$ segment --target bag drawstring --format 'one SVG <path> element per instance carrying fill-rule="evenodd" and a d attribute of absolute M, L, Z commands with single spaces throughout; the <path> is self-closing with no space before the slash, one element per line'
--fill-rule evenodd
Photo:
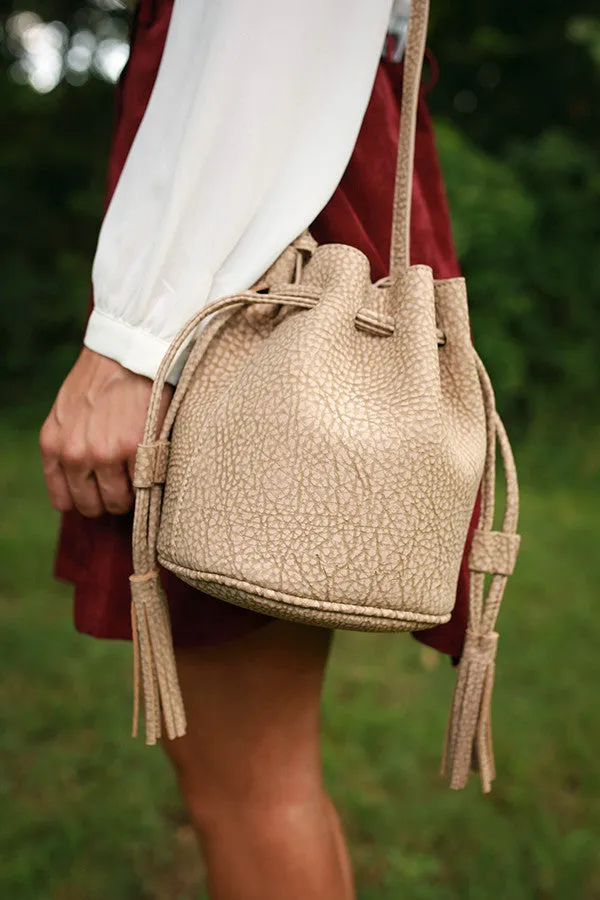
<path fill-rule="evenodd" d="M 462 657 L 458 668 L 444 745 L 441 773 L 449 778 L 451 789 L 465 788 L 471 771 L 479 771 L 484 792 L 489 792 L 495 775 L 491 725 L 491 704 L 498 637 L 495 627 L 501 601 L 508 577 L 513 572 L 521 537 L 515 533 L 518 519 L 518 485 L 515 465 L 509 441 L 502 422 L 496 411 L 493 389 L 482 361 L 476 353 L 477 365 L 483 394 L 487 429 L 487 448 L 482 484 L 482 499 L 479 523 L 474 532 L 468 561 L 470 577 L 469 596 L 469 620 Z M 493 531 L 495 479 L 496 440 L 500 445 L 506 484 L 506 497 L 502 531 Z M 487 597 L 484 602 L 485 573 L 492 575 Z"/>

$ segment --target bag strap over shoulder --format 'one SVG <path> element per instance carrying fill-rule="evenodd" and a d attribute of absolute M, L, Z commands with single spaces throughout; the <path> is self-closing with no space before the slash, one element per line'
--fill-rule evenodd
<path fill-rule="evenodd" d="M 395 184 L 390 261 L 390 277 L 393 282 L 410 266 L 410 231 L 413 179 L 418 103 L 428 24 L 429 8 L 429 0 L 411 0 L 407 39 L 404 60 L 400 124 Z"/>
<path fill-rule="evenodd" d="M 400 122 L 395 180 L 390 257 L 390 282 L 395 282 L 410 265 L 410 236 L 413 181 L 418 105 L 429 18 L 429 0 L 411 0 L 406 43 L 404 53 Z M 299 250 L 308 250 L 311 254 L 317 245 L 306 230 L 302 235 L 287 247 L 268 272 L 275 270 L 279 275 L 291 256 L 297 256 Z M 262 278 L 258 284 L 261 288 L 265 283 Z M 277 276 L 276 280 L 279 284 L 283 279 Z"/>

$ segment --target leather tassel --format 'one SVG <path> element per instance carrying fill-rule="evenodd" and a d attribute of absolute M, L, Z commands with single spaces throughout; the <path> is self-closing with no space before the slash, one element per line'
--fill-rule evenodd
<path fill-rule="evenodd" d="M 465 788 L 471 771 L 479 771 L 483 790 L 487 794 L 491 789 L 491 783 L 495 776 L 495 770 L 491 734 L 491 703 L 498 636 L 497 632 L 479 634 L 468 630 L 455 685 L 447 731 L 441 773 L 449 777 L 452 790 Z"/>
<path fill-rule="evenodd" d="M 134 717 L 132 735 L 137 736 L 140 686 L 144 697 L 146 733 L 146 743 L 152 745 L 161 737 L 163 718 L 168 738 L 172 739 L 185 735 L 186 723 L 183 702 L 177 676 L 171 632 L 165 598 L 157 571 L 153 570 L 147 574 L 130 576 L 132 600 L 131 612 L 134 652 Z"/>

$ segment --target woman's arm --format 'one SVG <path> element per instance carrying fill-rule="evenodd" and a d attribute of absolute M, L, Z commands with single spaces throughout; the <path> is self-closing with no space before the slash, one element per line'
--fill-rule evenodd
<path fill-rule="evenodd" d="M 141 439 L 153 378 L 171 340 L 182 324 L 207 301 L 250 287 L 294 238 L 312 222 L 336 188 L 352 152 L 371 91 L 387 27 L 392 0 L 226 0 L 175 0 L 167 41 L 154 89 L 101 228 L 93 272 L 95 304 L 87 329 L 82 352 L 62 386 L 40 434 L 44 473 L 52 506 L 63 511 L 75 508 L 87 516 L 126 512 L 133 504 L 131 481 L 137 443 Z"/>
<path fill-rule="evenodd" d="M 350 157 L 371 91 L 389 20 L 391 0 L 248 0 L 175 0 L 167 41 L 154 90 L 102 226 L 93 271 L 95 305 L 85 337 L 86 346 L 152 378 L 172 338 L 189 317 L 209 300 L 249 288 L 294 238 L 312 222 L 334 192 Z"/>

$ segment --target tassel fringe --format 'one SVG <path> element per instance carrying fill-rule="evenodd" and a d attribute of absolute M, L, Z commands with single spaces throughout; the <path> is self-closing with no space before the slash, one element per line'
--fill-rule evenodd
<path fill-rule="evenodd" d="M 481 777 L 483 792 L 490 792 L 495 773 L 491 728 L 491 701 L 494 678 L 498 633 L 479 634 L 468 630 L 464 649 L 455 685 L 444 750 L 441 774 L 449 777 L 451 789 L 465 788 L 471 771 L 478 771 Z"/>
<path fill-rule="evenodd" d="M 503 424 L 496 410 L 493 390 L 489 377 L 479 356 L 475 353 L 485 411 L 487 443 L 481 490 L 481 508 L 478 526 L 474 534 L 469 555 L 470 586 L 469 591 L 469 620 L 463 652 L 456 679 L 444 745 L 441 774 L 448 777 L 452 790 L 465 788 L 472 770 L 479 773 L 484 794 L 490 792 L 495 775 L 491 720 L 491 706 L 498 638 L 498 634 L 494 629 L 507 579 L 513 572 L 520 544 L 520 537 L 517 533 L 519 498 L 517 474 L 510 444 Z M 493 531 L 494 513 L 496 449 L 497 440 L 500 446 L 506 486 L 506 493 L 501 531 Z M 492 576 L 485 596 L 485 573 Z"/>
<path fill-rule="evenodd" d="M 140 686 L 144 700 L 146 735 L 146 743 L 153 746 L 161 736 L 163 718 L 168 739 L 184 736 L 186 729 L 186 721 L 182 697 L 177 676 L 171 632 L 165 600 L 157 571 L 153 570 L 145 575 L 134 575 L 130 577 L 132 600 L 131 610 L 134 658 L 134 709 L 132 735 L 136 737 L 138 729 Z"/>

